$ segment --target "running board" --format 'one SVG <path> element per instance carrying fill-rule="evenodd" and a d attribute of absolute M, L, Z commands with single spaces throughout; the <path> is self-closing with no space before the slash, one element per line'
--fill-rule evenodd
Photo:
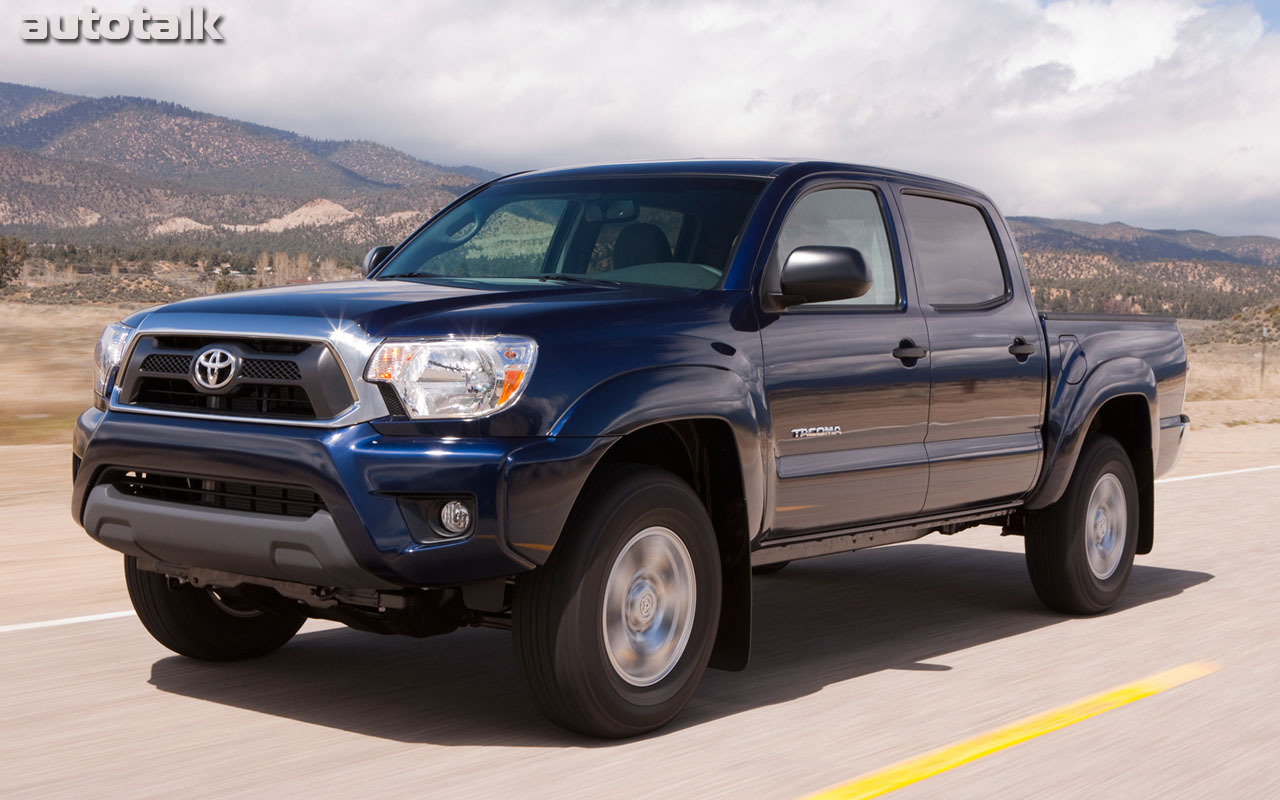
<path fill-rule="evenodd" d="M 975 524 L 1004 516 L 1018 508 L 1020 504 L 1008 504 L 979 510 L 959 516 L 934 516 L 914 519 L 888 527 L 872 525 L 840 532 L 827 532 L 768 543 L 751 553 L 751 566 L 757 566 L 862 549 L 914 540 L 949 527 L 969 523 Z"/>

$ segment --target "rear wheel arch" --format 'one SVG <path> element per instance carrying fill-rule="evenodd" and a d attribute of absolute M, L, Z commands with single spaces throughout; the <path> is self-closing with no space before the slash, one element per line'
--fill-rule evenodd
<path fill-rule="evenodd" d="M 1126 452 L 1134 472 L 1138 491 L 1138 532 L 1136 550 L 1138 554 L 1149 554 L 1153 548 L 1154 484 L 1153 443 L 1152 433 L 1153 421 L 1149 400 L 1144 396 L 1131 394 L 1111 398 L 1102 405 L 1093 416 L 1088 429 L 1090 434 L 1104 434 L 1116 440 Z"/>
<path fill-rule="evenodd" d="M 1114 359 L 1098 364 L 1079 387 L 1062 387 L 1063 394 L 1054 394 L 1045 428 L 1046 460 L 1044 476 L 1027 500 L 1026 510 L 1037 511 L 1048 507 L 1061 498 L 1078 466 L 1079 457 L 1089 434 L 1105 434 L 1117 440 L 1125 450 L 1135 471 L 1139 495 L 1139 534 L 1137 540 L 1137 554 L 1149 553 L 1153 547 L 1154 466 L 1158 419 L 1155 377 L 1147 363 L 1135 357 Z"/>

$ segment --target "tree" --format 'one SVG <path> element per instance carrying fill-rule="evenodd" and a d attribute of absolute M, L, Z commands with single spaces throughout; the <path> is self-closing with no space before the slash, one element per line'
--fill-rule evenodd
<path fill-rule="evenodd" d="M 0 237 L 0 288 L 7 286 L 18 274 L 27 257 L 28 249 L 26 241 L 15 237 Z"/>

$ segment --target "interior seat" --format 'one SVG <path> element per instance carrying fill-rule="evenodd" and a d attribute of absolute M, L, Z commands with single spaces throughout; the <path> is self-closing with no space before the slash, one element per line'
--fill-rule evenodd
<path fill-rule="evenodd" d="M 628 225 L 619 232 L 613 248 L 613 268 L 619 269 L 639 264 L 672 262 L 672 252 L 666 236 L 658 226 L 651 223 L 642 223 L 636 222 Z"/>

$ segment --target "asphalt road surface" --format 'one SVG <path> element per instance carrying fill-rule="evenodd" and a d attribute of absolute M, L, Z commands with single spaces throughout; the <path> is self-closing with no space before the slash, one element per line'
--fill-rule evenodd
<path fill-rule="evenodd" d="M 216 666 L 177 658 L 154 642 L 131 614 L 71 623 L 66 619 L 129 610 L 117 556 L 90 541 L 71 521 L 66 506 L 69 459 L 61 447 L 0 447 L 0 514 L 0 795 L 8 797 L 451 797 L 797 798 L 1020 719 L 1188 662 L 1212 662 L 1220 668 L 1211 674 L 915 783 L 893 794 L 900 798 L 1280 797 L 1280 669 L 1280 543 L 1280 470 L 1266 469 L 1159 484 L 1155 552 L 1138 560 L 1122 605 L 1100 618 L 1065 618 L 1042 609 L 1029 586 L 1019 540 L 991 528 L 795 564 L 756 583 L 755 653 L 746 673 L 710 672 L 688 709 L 667 729 L 639 740 L 604 744 L 568 734 L 543 721 L 524 692 L 505 632 L 475 629 L 426 640 L 384 637 L 313 622 L 278 654 L 252 662 Z M 1175 477 L 1280 464 L 1280 425 L 1196 431 Z"/>

